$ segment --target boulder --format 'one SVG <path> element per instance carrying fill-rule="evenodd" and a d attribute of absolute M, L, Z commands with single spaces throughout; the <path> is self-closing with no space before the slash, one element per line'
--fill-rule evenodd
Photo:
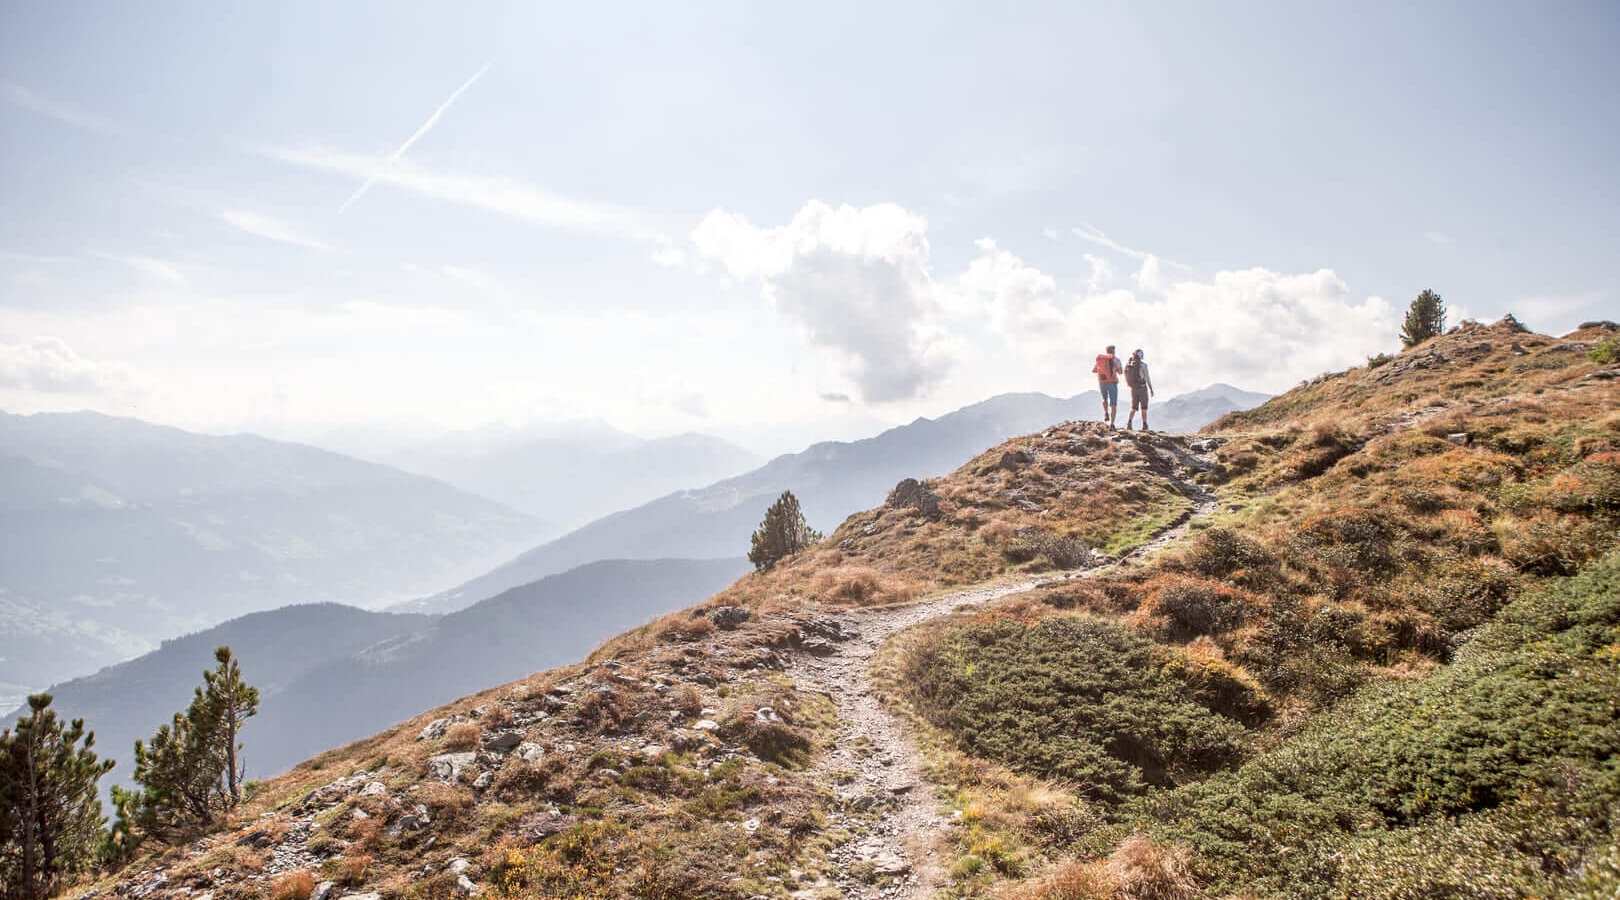
<path fill-rule="evenodd" d="M 382 782 L 376 781 L 371 781 L 364 786 L 359 792 L 360 797 L 385 796 L 388 794 L 388 789 Z"/>
<path fill-rule="evenodd" d="M 998 467 L 1009 471 L 1034 462 L 1034 457 L 1024 449 L 1005 451 L 999 462 Z"/>
<path fill-rule="evenodd" d="M 471 867 L 470 861 L 462 857 L 458 857 L 451 860 L 445 868 L 445 871 L 453 874 L 460 875 L 466 873 Z"/>
<path fill-rule="evenodd" d="M 436 755 L 427 760 L 429 776 L 442 781 L 452 782 L 458 780 L 463 770 L 473 765 L 476 760 L 476 754 L 472 752 L 459 752 Z"/>
<path fill-rule="evenodd" d="M 332 881 L 322 881 L 316 885 L 308 900 L 331 900 L 334 891 L 336 887 L 336 883 Z"/>
<path fill-rule="evenodd" d="M 416 740 L 434 740 L 443 737 L 454 720 L 454 717 L 445 717 L 433 721 L 423 728 Z"/>
<path fill-rule="evenodd" d="M 728 605 L 715 607 L 707 611 L 707 617 L 715 626 L 724 630 L 731 630 L 748 621 L 751 616 L 750 611 L 742 607 Z"/>
<path fill-rule="evenodd" d="M 505 732 L 490 737 L 484 741 L 482 746 L 485 751 L 504 753 L 512 750 L 523 742 L 523 735 L 518 732 Z"/>
<path fill-rule="evenodd" d="M 472 896 L 480 893 L 480 888 L 474 883 L 464 874 L 458 874 L 455 886 L 457 893 L 463 896 Z"/>
<path fill-rule="evenodd" d="M 897 484 L 888 495 L 885 502 L 886 506 L 897 509 L 914 509 L 930 520 L 935 520 L 940 516 L 939 503 L 940 498 L 931 491 L 921 482 L 914 478 L 906 478 Z"/>
<path fill-rule="evenodd" d="M 515 755 L 522 760 L 531 764 L 537 764 L 544 756 L 544 751 L 540 744 L 529 741 L 524 741 L 515 748 Z"/>

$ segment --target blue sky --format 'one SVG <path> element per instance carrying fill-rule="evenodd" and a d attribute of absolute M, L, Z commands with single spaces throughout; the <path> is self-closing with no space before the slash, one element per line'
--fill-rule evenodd
<path fill-rule="evenodd" d="M 198 428 L 304 436 L 351 422 L 424 428 L 598 417 L 647 434 L 701 429 L 777 451 L 813 437 L 850 437 L 1010 390 L 1080 393 L 1099 343 L 1145 347 L 1165 395 L 1219 380 L 1270 391 L 1393 347 L 1404 304 L 1430 286 L 1459 314 L 1490 319 L 1512 310 L 1538 330 L 1561 332 L 1588 318 L 1620 318 L 1615 271 L 1620 5 L 1605 3 L 1110 4 L 976 5 L 859 4 L 545 5 L 525 3 L 15 3 L 0 4 L 0 409 L 96 409 Z"/>

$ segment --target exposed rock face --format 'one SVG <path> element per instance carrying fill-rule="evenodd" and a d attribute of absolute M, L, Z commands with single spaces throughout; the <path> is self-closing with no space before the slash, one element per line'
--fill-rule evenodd
<path fill-rule="evenodd" d="M 472 765 L 476 759 L 476 754 L 472 752 L 460 752 L 436 755 L 428 759 L 428 772 L 430 776 L 439 780 L 452 782 L 458 780 L 463 770 Z"/>
<path fill-rule="evenodd" d="M 731 630 L 748 621 L 752 614 L 746 608 L 735 606 L 720 606 L 709 610 L 707 614 L 708 619 L 717 627 L 726 630 Z"/>
<path fill-rule="evenodd" d="M 885 502 L 886 507 L 900 509 L 915 509 L 930 520 L 936 520 L 940 517 L 939 498 L 922 483 L 914 478 L 906 478 L 900 482 L 890 492 Z"/>
<path fill-rule="evenodd" d="M 1011 471 L 1034 462 L 1034 456 L 1022 449 L 1005 451 L 998 464 L 1000 468 Z"/>
<path fill-rule="evenodd" d="M 504 753 L 512 750 L 520 745 L 523 741 L 523 735 L 518 732 L 505 732 L 493 736 L 485 740 L 482 745 L 484 750 L 492 752 Z"/>

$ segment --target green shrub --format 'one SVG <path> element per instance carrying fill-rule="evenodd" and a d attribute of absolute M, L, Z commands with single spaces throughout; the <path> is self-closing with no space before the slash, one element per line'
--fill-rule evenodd
<path fill-rule="evenodd" d="M 1080 615 L 1060 614 L 1029 623 L 1005 619 L 974 622 L 946 630 L 914 650 L 905 662 L 905 682 L 922 716 L 946 731 L 963 750 L 1032 774 L 1075 782 L 1081 794 L 1113 802 L 1153 785 L 1176 785 L 1237 763 L 1242 753 L 1242 727 L 1188 699 L 1186 686 L 1158 672 L 1152 643 L 1111 622 Z"/>
<path fill-rule="evenodd" d="M 1620 818 L 1620 718 L 1613 712 L 1620 679 L 1620 556 L 1614 553 L 1582 574 L 1510 603 L 1457 652 L 1455 662 L 1426 679 L 1371 685 L 1283 746 L 1227 773 L 1136 801 L 1125 815 L 1155 821 L 1163 834 L 1196 847 L 1202 872 L 1216 890 L 1244 890 L 1268 897 L 1400 897 L 1547 896 L 1573 887 L 1607 851 Z"/>
<path fill-rule="evenodd" d="M 1601 365 L 1612 364 L 1620 360 L 1620 336 L 1612 336 L 1599 342 L 1587 352 L 1588 360 Z"/>

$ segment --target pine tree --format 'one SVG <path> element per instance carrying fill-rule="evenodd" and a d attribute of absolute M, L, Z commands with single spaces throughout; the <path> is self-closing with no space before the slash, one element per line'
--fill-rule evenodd
<path fill-rule="evenodd" d="M 117 791 L 121 830 L 132 825 L 146 835 L 171 842 L 211 828 L 221 816 L 240 803 L 242 775 L 238 737 L 242 723 L 257 712 L 258 691 L 242 682 L 240 668 L 226 646 L 216 650 L 217 669 L 204 673 L 204 686 L 197 688 L 188 709 L 160 728 L 148 742 L 136 741 L 134 750 L 135 766 L 134 779 L 142 788 L 136 792 Z M 119 839 L 127 844 L 129 838 L 126 832 Z"/>
<path fill-rule="evenodd" d="M 65 878 L 93 864 L 105 821 L 95 785 L 114 765 L 113 760 L 99 760 L 93 750 L 94 734 L 85 731 L 83 719 L 75 719 L 65 728 L 49 705 L 53 699 L 47 694 L 29 696 L 29 715 L 19 719 L 14 730 L 0 732 L 0 885 L 6 900 L 41 900 L 62 888 Z"/>
<path fill-rule="evenodd" d="M 1426 288 L 1411 303 L 1402 328 L 1401 337 L 1404 347 L 1410 348 L 1442 333 L 1444 329 L 1446 312 L 1441 296 Z"/>
<path fill-rule="evenodd" d="M 777 562 L 819 541 L 822 536 L 808 526 L 796 497 L 789 491 L 785 491 L 768 510 L 759 528 L 753 533 L 748 558 L 758 571 L 768 569 Z"/>
<path fill-rule="evenodd" d="M 215 656 L 218 666 L 215 671 L 204 673 L 206 692 L 214 698 L 222 731 L 219 737 L 225 757 L 223 790 L 228 797 L 229 809 L 240 805 L 243 768 L 238 756 L 241 747 L 238 742 L 239 729 L 245 720 L 256 714 L 259 696 L 257 689 L 247 685 L 242 681 L 240 669 L 228 646 L 217 648 Z"/>

